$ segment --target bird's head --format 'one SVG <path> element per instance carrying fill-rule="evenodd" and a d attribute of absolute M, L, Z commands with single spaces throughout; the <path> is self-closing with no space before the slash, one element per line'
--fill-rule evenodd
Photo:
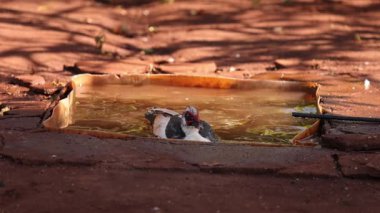
<path fill-rule="evenodd" d="M 183 113 L 183 117 L 185 122 L 187 126 L 193 126 L 197 128 L 198 128 L 200 123 L 198 110 L 195 107 L 191 106 L 187 106 L 184 112 Z"/>

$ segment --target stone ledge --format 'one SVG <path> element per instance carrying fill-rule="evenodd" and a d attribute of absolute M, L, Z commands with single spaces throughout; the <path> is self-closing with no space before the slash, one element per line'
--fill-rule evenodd
<path fill-rule="evenodd" d="M 378 134 L 365 134 L 367 135 L 361 134 L 329 134 L 325 135 L 322 135 L 322 145 L 326 147 L 340 149 L 338 150 L 351 151 L 361 151 L 380 150 L 380 135 Z"/>
<path fill-rule="evenodd" d="M 36 132 L 10 131 L 0 131 L 4 144 L 3 149 L 0 150 L 0 154 L 21 162 L 32 164 L 37 161 L 39 166 L 44 163 L 52 165 L 62 162 L 69 164 L 85 164 L 92 163 L 115 168 L 154 170 L 208 171 L 219 173 L 237 173 L 260 174 L 267 173 L 285 175 L 327 177 L 339 177 L 334 168 L 334 163 L 331 157 L 335 152 L 331 150 L 299 147 L 268 147 L 220 144 L 214 145 L 188 144 L 176 144 L 159 142 L 152 139 L 121 140 L 117 139 L 101 139 L 91 136 L 42 131 Z"/>
<path fill-rule="evenodd" d="M 376 152 L 378 153 L 351 153 L 338 155 L 339 159 L 339 163 L 341 167 L 342 174 L 346 177 L 367 177 L 380 178 L 380 152 Z"/>

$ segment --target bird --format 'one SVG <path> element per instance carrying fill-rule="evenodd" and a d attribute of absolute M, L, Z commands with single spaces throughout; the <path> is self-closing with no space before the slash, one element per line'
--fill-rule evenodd
<path fill-rule="evenodd" d="M 219 139 L 214 132 L 211 126 L 205 121 L 199 119 L 199 112 L 195 107 L 191 106 L 187 106 L 183 113 L 181 114 L 169 109 L 156 107 L 149 108 L 145 115 L 145 117 L 150 123 L 153 128 L 153 134 L 159 138 L 163 138 L 180 139 L 196 141 L 209 142 L 214 143 L 219 142 Z"/>

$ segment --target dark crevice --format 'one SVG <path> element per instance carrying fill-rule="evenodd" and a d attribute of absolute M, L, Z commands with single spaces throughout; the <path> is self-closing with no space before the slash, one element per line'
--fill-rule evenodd
<path fill-rule="evenodd" d="M 2 128 L 1 131 L 15 131 L 28 132 L 36 129 L 31 127 L 31 128 L 14 127 L 8 127 L 10 128 Z M 37 125 L 39 124 L 36 124 L 36 127 L 38 127 Z"/>
<path fill-rule="evenodd" d="M 58 159 L 54 161 L 34 160 L 17 158 L 10 155 L 2 154 L 0 154 L 0 160 L 8 161 L 9 162 L 18 165 L 22 166 L 43 167 L 55 167 L 59 166 L 76 167 L 87 167 L 96 165 L 99 162 L 90 161 L 76 162 L 70 161 L 66 161 L 59 159 Z"/>
<path fill-rule="evenodd" d="M 30 95 L 42 95 L 48 97 L 49 97 L 55 93 L 58 92 L 56 91 L 62 89 L 60 88 L 54 88 L 51 90 L 47 89 L 43 87 L 34 86 L 29 82 L 28 82 L 12 77 L 9 81 L 10 84 L 16 85 L 18 86 L 27 88 L 29 90 L 28 93 Z"/>
<path fill-rule="evenodd" d="M 245 175 L 260 174 L 264 174 L 262 175 L 269 174 L 275 174 L 279 171 L 275 169 L 269 169 L 251 168 L 242 168 L 224 167 L 216 167 L 214 168 L 200 168 L 200 171 L 203 172 L 211 173 L 216 174 L 241 174 Z"/>
<path fill-rule="evenodd" d="M 192 173 L 190 174 L 198 173 L 202 173 L 214 175 L 249 175 L 247 176 L 254 175 L 270 175 L 281 178 L 293 178 L 295 177 L 300 178 L 311 179 L 315 178 L 328 179 L 335 179 L 338 177 L 333 177 L 320 175 L 294 174 L 287 174 L 279 173 L 280 169 L 275 169 L 253 168 L 239 168 L 229 167 L 203 168 L 195 164 L 188 164 L 194 166 L 194 168 L 166 168 L 148 167 L 144 167 L 132 166 L 126 170 L 132 171 L 151 172 L 158 172 L 181 173 Z M 117 169 L 117 168 L 111 166 L 110 168 Z"/>
<path fill-rule="evenodd" d="M 6 114 L 6 116 L 0 118 L 0 120 L 3 120 L 15 118 L 33 118 L 33 117 L 37 118 L 41 118 L 42 114 L 30 115 L 26 115 L 12 116 L 12 114 L 10 113 L 8 114 Z"/>
<path fill-rule="evenodd" d="M 142 167 L 130 165 L 134 169 L 132 170 L 143 171 L 153 171 L 174 172 L 197 173 L 202 172 L 200 173 L 219 174 L 229 174 L 250 175 L 264 175 L 273 174 L 277 175 L 277 174 L 280 169 L 265 169 L 259 168 L 237 167 L 230 166 L 218 167 L 206 167 L 196 163 L 190 163 L 185 161 L 184 163 L 192 167 L 188 168 L 172 168 Z M 278 175 L 282 176 L 281 174 Z M 285 174 L 284 177 L 286 176 Z"/>
<path fill-rule="evenodd" d="M 88 70 L 84 70 L 80 69 L 76 64 L 72 66 L 68 66 L 64 65 L 63 70 L 63 71 L 67 71 L 74 75 L 81 74 L 86 74 L 101 75 L 105 75 L 105 73 L 101 73 L 93 71 Z"/>
<path fill-rule="evenodd" d="M 0 134 L 0 150 L 2 150 L 5 145 L 5 140 L 4 136 Z"/>
<path fill-rule="evenodd" d="M 268 169 L 246 168 L 221 167 L 219 168 L 202 168 L 198 167 L 190 168 L 164 168 L 150 167 L 146 167 L 132 166 L 131 169 L 126 169 L 128 170 L 152 172 L 158 171 L 161 172 L 167 172 L 174 173 L 172 172 L 181 173 L 202 173 L 215 174 L 219 174 L 223 175 L 224 174 L 228 175 L 229 174 L 234 175 L 232 174 L 243 175 L 261 175 L 276 174 L 277 170 Z M 284 177 L 286 177 L 285 174 Z"/>
<path fill-rule="evenodd" d="M 332 154 L 331 156 L 335 165 L 335 168 L 340 176 L 344 176 L 343 172 L 342 171 L 342 166 L 339 161 L 339 157 L 338 154 Z"/>
<path fill-rule="evenodd" d="M 341 175 L 340 177 L 321 175 L 316 175 L 299 173 L 293 174 L 280 173 L 281 169 L 273 169 L 241 167 L 227 167 L 204 167 L 198 164 L 194 163 L 186 163 L 189 165 L 193 166 L 193 168 L 165 168 L 144 166 L 128 165 L 127 164 L 128 168 L 123 168 L 123 170 L 131 171 L 152 172 L 158 172 L 181 173 L 203 173 L 219 175 L 272 175 L 276 177 L 283 178 L 295 178 L 293 177 L 308 179 L 320 178 L 321 179 L 338 179 L 343 178 L 369 180 L 378 179 L 370 176 L 362 176 L 348 177 Z M 117 166 L 99 164 L 99 166 L 104 167 L 104 166 L 111 169 L 122 169 Z M 340 168 L 340 164 L 338 162 L 338 168 Z"/>

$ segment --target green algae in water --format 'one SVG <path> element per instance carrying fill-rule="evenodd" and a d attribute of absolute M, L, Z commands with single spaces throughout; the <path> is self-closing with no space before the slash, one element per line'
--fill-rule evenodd
<path fill-rule="evenodd" d="M 316 108 L 313 104 L 314 100 L 308 100 L 306 92 L 282 91 L 271 89 L 239 90 L 235 89 L 218 89 L 148 85 L 141 86 L 123 85 L 108 85 L 88 88 L 77 88 L 76 110 L 74 116 L 75 123 L 69 128 L 89 130 L 96 130 L 121 133 L 137 136 L 153 136 L 152 131 L 144 116 L 147 109 L 154 106 L 168 108 L 181 112 L 188 104 L 199 108 L 201 118 L 211 124 L 219 137 L 223 140 L 287 143 L 298 133 L 302 131 L 316 121 L 312 119 L 295 118 L 291 116 L 291 111 L 315 112 Z"/>

